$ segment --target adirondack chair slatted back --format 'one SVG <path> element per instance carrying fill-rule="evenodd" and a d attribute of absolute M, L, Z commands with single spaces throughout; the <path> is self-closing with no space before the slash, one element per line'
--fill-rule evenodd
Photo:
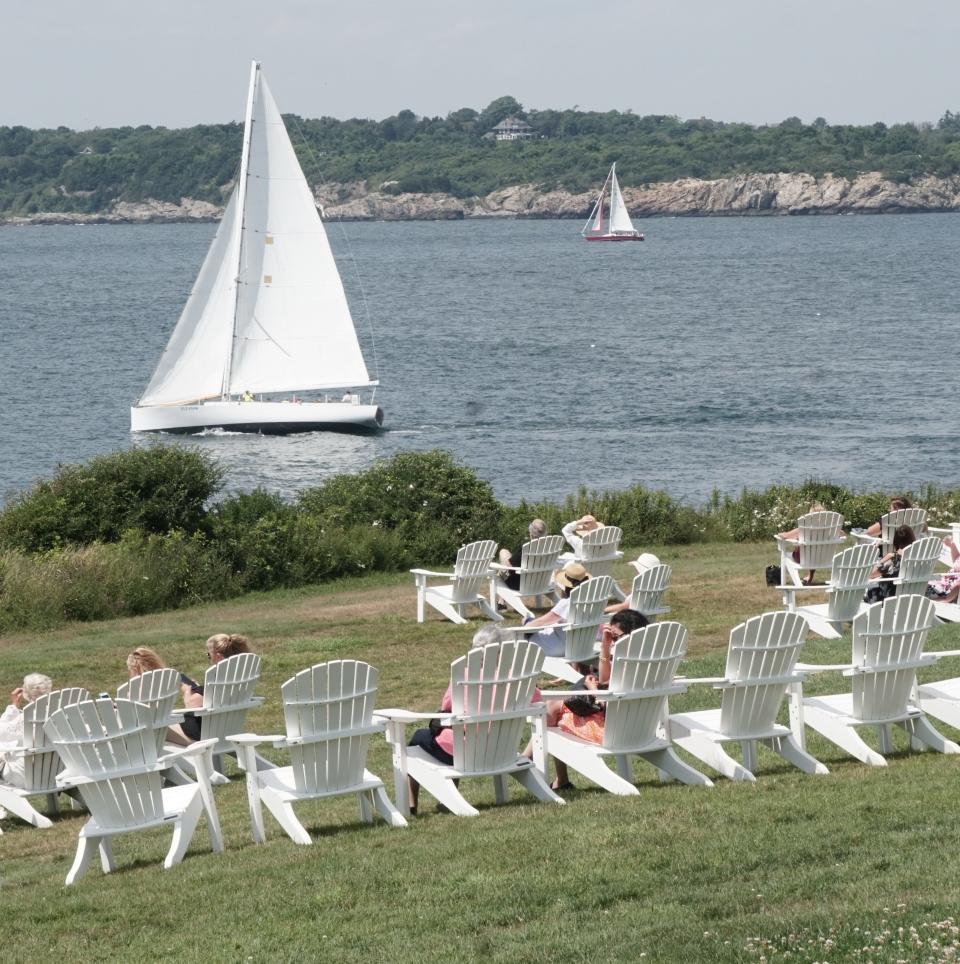
<path fill-rule="evenodd" d="M 902 554 L 899 576 L 901 581 L 897 588 L 897 595 L 924 594 L 940 555 L 943 545 L 940 539 L 934 536 L 929 536 L 919 539 L 905 548 Z"/>
<path fill-rule="evenodd" d="M 599 627 L 604 621 L 604 609 L 614 591 L 614 583 L 611 576 L 605 575 L 588 579 L 570 592 L 570 605 L 567 621 L 570 625 L 564 632 L 565 660 L 572 662 L 581 662 L 596 658 L 595 647 Z"/>
<path fill-rule="evenodd" d="M 204 681 L 203 708 L 218 711 L 201 717 L 201 739 L 217 738 L 222 744 L 214 749 L 214 753 L 227 752 L 232 748 L 224 742 L 227 734 L 243 732 L 248 711 L 257 704 L 254 693 L 261 671 L 261 659 L 257 654 L 241 653 L 215 663 L 206 670 Z"/>
<path fill-rule="evenodd" d="M 827 616 L 828 620 L 839 622 L 850 622 L 858 613 L 866 591 L 871 571 L 877 563 L 877 555 L 875 546 L 868 544 L 851 547 L 835 555 L 832 562 Z"/>
<path fill-rule="evenodd" d="M 582 547 L 578 558 L 590 574 L 594 577 L 609 575 L 614 564 L 620 557 L 618 549 L 622 536 L 622 530 L 616 526 L 604 526 L 584 534 L 582 538 Z"/>
<path fill-rule="evenodd" d="M 829 511 L 818 511 L 805 514 L 798 519 L 799 535 L 797 541 L 799 552 L 799 569 L 815 569 L 829 567 L 839 546 L 843 544 L 846 538 L 842 530 L 843 518 L 840 513 Z"/>
<path fill-rule="evenodd" d="M 918 667 L 925 664 L 922 658 L 926 638 L 935 620 L 934 601 L 918 595 L 898 595 L 870 606 L 853 621 L 852 664 L 867 671 L 853 675 L 853 715 L 861 720 L 881 722 L 902 716 L 908 706 Z"/>
<path fill-rule="evenodd" d="M 496 550 L 496 543 L 491 540 L 482 540 L 462 546 L 458 552 L 454 567 L 451 602 L 455 604 L 460 603 L 472 603 L 478 595 L 484 592 Z"/>
<path fill-rule="evenodd" d="M 927 531 L 927 510 L 917 507 L 911 507 L 890 512 L 880 518 L 880 524 L 881 528 L 879 549 L 881 557 L 892 550 L 893 536 L 896 529 L 900 526 L 905 525 L 911 528 L 918 539 L 925 535 Z"/>
<path fill-rule="evenodd" d="M 162 751 L 166 738 L 167 727 L 175 721 L 172 715 L 175 704 L 180 693 L 180 683 L 179 674 L 170 667 L 143 673 L 118 686 L 117 693 L 118 699 L 125 699 L 144 704 L 150 708 L 151 715 L 148 721 L 155 731 L 158 753 Z"/>
<path fill-rule="evenodd" d="M 785 697 L 788 685 L 796 678 L 795 665 L 799 651 L 807 634 L 807 624 L 799 614 L 782 611 L 765 613 L 741 623 L 731 631 L 725 673 L 727 679 L 738 684 L 723 690 L 720 729 L 726 736 L 748 738 L 759 733 L 767 733 L 773 725 Z"/>
<path fill-rule="evenodd" d="M 662 564 L 652 567 L 636 576 L 633 581 L 630 597 L 630 608 L 647 615 L 654 615 L 664 611 L 663 597 L 669 585 L 672 574 L 672 567 Z"/>
<path fill-rule="evenodd" d="M 654 740 L 667 711 L 667 694 L 662 691 L 671 686 L 678 666 L 687 649 L 687 630 L 679 623 L 670 621 L 653 624 L 637 630 L 616 642 L 613 647 L 609 692 L 622 694 L 623 698 L 608 703 L 605 717 L 603 746 L 612 752 L 630 749 Z"/>
<path fill-rule="evenodd" d="M 367 663 L 351 659 L 318 664 L 302 671 L 281 686 L 287 739 L 303 738 L 305 743 L 290 747 L 291 763 L 296 790 L 301 793 L 325 793 L 355 786 L 363 781 L 378 683 L 378 671 Z"/>
<path fill-rule="evenodd" d="M 89 691 L 83 688 L 75 687 L 53 691 L 40 697 L 23 708 L 24 731 L 23 736 L 23 747 L 35 751 L 24 756 L 24 789 L 31 792 L 51 792 L 56 790 L 56 777 L 62 769 L 61 759 L 45 731 L 45 725 L 50 715 L 62 707 L 89 699 Z"/>
<path fill-rule="evenodd" d="M 164 807 L 161 792 L 161 773 L 153 768 L 157 761 L 157 747 L 148 707 L 128 700 L 103 698 L 69 705 L 52 714 L 46 724 L 46 730 L 64 761 L 66 769 L 72 774 L 90 778 L 93 782 L 83 784 L 81 790 L 83 800 L 99 827 L 106 830 L 136 827 L 164 820 Z"/>
<path fill-rule="evenodd" d="M 557 568 L 557 560 L 564 547 L 563 537 L 558 535 L 548 535 L 530 541 L 522 546 L 519 595 L 528 597 L 549 594 L 553 587 L 553 574 Z"/>
<path fill-rule="evenodd" d="M 520 740 L 525 723 L 525 709 L 530 706 L 544 657 L 542 650 L 533 643 L 522 640 L 491 644 L 472 650 L 451 664 L 452 712 L 457 715 L 474 716 L 499 713 L 516 713 L 505 719 L 462 723 L 453 726 L 454 766 L 465 774 L 483 774 L 502 769 L 516 762 Z"/>

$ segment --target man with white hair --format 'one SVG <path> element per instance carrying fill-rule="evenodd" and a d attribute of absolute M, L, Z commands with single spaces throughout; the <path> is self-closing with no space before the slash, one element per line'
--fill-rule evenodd
<path fill-rule="evenodd" d="M 43 695 L 52 691 L 53 683 L 51 679 L 43 674 L 33 673 L 24 677 L 22 685 L 11 692 L 11 702 L 0 716 L 0 743 L 13 743 L 20 747 L 23 743 L 24 725 L 21 703 L 30 703 Z M 23 758 L 12 753 L 0 753 L 0 782 L 19 787 L 23 787 Z"/>
<path fill-rule="evenodd" d="M 516 571 L 520 568 L 522 561 L 522 546 L 512 552 L 504 547 L 499 553 L 499 562 L 506 567 L 511 567 L 508 571 L 504 572 L 502 577 L 506 588 L 516 591 L 520 588 L 520 574 Z M 529 524 L 528 531 L 530 541 L 547 535 L 547 526 L 544 520 L 536 518 Z"/>

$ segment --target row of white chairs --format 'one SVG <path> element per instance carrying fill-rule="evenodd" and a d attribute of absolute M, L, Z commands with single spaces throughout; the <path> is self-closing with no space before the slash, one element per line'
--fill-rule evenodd
<path fill-rule="evenodd" d="M 417 621 L 423 623 L 428 604 L 454 623 L 464 624 L 468 607 L 475 607 L 488 618 L 499 621 L 502 617 L 497 611 L 498 601 L 524 617 L 534 616 L 524 600 L 535 600 L 535 605 L 542 605 L 544 599 L 557 599 L 553 576 L 565 559 L 581 562 L 593 578 L 609 577 L 613 564 L 623 558 L 618 548 L 622 533 L 617 526 L 606 526 L 583 536 L 584 548 L 579 555 L 563 554 L 564 541 L 561 536 L 543 536 L 522 545 L 520 567 L 508 567 L 494 561 L 497 547 L 493 540 L 483 540 L 467 544 L 459 550 L 452 571 L 444 572 L 418 568 L 412 570 L 417 590 Z M 637 575 L 633 580 L 629 596 L 631 607 L 650 617 L 670 612 L 663 602 L 673 572 L 668 565 L 657 565 Z M 519 586 L 515 589 L 508 588 L 501 576 L 509 571 L 519 575 Z M 610 598 L 623 600 L 628 597 L 611 578 Z"/>
<path fill-rule="evenodd" d="M 917 687 L 916 671 L 958 651 L 926 653 L 923 646 L 935 617 L 932 602 L 918 595 L 899 595 L 868 607 L 854 619 L 851 662 L 827 667 L 796 662 L 808 628 L 800 615 L 783 611 L 764 613 L 732 630 L 723 677 L 681 678 L 676 673 L 688 647 L 685 627 L 667 620 L 638 630 L 614 644 L 609 688 L 594 695 L 607 703 L 601 744 L 592 743 L 545 724 L 545 703 L 533 701 L 537 678 L 545 670 L 542 650 L 524 639 L 474 648 L 451 665 L 451 712 L 423 713 L 400 709 L 376 709 L 377 670 L 362 661 L 344 660 L 312 666 L 282 684 L 285 734 L 229 733 L 224 738 L 245 767 L 253 840 L 264 841 L 263 805 L 296 843 L 309 844 L 311 838 L 294 813 L 292 805 L 302 800 L 356 793 L 362 820 L 370 822 L 375 809 L 393 827 L 404 827 L 409 810 L 408 781 L 410 777 L 457 815 L 472 816 L 479 812 L 464 797 L 458 782 L 471 777 L 493 778 L 497 803 L 507 800 L 507 777 L 515 778 L 539 801 L 563 804 L 545 779 L 551 754 L 611 793 L 636 795 L 631 759 L 638 756 L 655 766 L 661 779 L 708 787 L 712 780 L 675 754 L 676 745 L 731 780 L 754 781 L 758 746 L 766 746 L 806 773 L 826 774 L 828 769 L 805 749 L 805 727 L 811 727 L 862 762 L 882 767 L 891 748 L 890 726 L 903 727 L 914 747 L 925 746 L 946 753 L 960 753 L 927 719 L 927 713 L 960 727 L 960 679 Z M 99 849 L 105 873 L 114 867 L 109 840 L 116 834 L 172 822 L 175 834 L 164 866 L 181 861 L 200 816 L 206 809 L 212 850 L 223 846 L 212 790 L 213 753 L 223 748 L 214 737 L 180 750 L 161 749 L 161 721 L 147 702 L 104 698 L 62 703 L 45 724 L 44 733 L 65 764 L 56 786 L 77 792 L 90 812 L 67 883 L 79 879 Z M 407 726 L 433 718 L 453 731 L 453 766 L 442 765 L 419 747 L 408 747 Z M 387 798 L 382 781 L 365 768 L 370 736 L 383 731 L 392 748 L 396 806 Z M 695 685 L 710 685 L 722 693 L 719 708 L 671 713 L 668 700 Z M 819 672 L 840 672 L 852 679 L 849 693 L 804 697 L 803 679 Z M 254 752 L 264 742 L 290 752 L 290 766 L 264 769 Z M 188 757 L 194 764 L 196 782 L 164 788 L 163 776 Z M 874 751 L 856 732 L 858 726 L 878 729 L 880 751 Z M 533 760 L 517 752 L 527 724 L 532 728 Z M 789 698 L 789 727 L 777 722 L 784 703 Z M 740 762 L 724 750 L 729 742 L 742 746 Z M 543 691 L 544 698 L 569 696 L 569 691 Z"/>

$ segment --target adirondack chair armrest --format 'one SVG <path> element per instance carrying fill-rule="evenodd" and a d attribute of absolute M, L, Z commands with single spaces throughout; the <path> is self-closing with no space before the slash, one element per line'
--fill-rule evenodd
<path fill-rule="evenodd" d="M 843 672 L 852 668 L 852 664 L 810 664 L 797 662 L 794 669 L 804 674 L 814 674 L 824 672 Z"/>
<path fill-rule="evenodd" d="M 226 735 L 225 739 L 238 746 L 256 746 L 266 742 L 271 742 L 274 746 L 278 745 L 276 741 L 282 741 L 286 739 L 284 735 L 279 734 L 263 735 L 248 733 Z"/>
<path fill-rule="evenodd" d="M 198 756 L 212 749 L 217 745 L 218 740 L 212 738 L 194 742 L 190 746 L 179 748 L 169 752 L 158 758 L 158 764 L 162 764 L 165 768 L 170 762 L 180 758 L 192 756 Z"/>
<path fill-rule="evenodd" d="M 864 532 L 860 533 L 855 532 L 851 532 L 851 538 L 856 542 L 860 544 L 871 544 L 878 545 L 881 541 L 880 536 L 871 536 Z"/>
<path fill-rule="evenodd" d="M 496 562 L 491 562 L 490 568 L 498 572 L 520 572 L 524 571 L 522 566 L 512 566 L 506 565 Z"/>
<path fill-rule="evenodd" d="M 374 718 L 380 718 L 386 721 L 395 722 L 411 723 L 433 719 L 446 719 L 450 717 L 450 713 L 444 712 L 413 711 L 402 709 L 390 708 L 376 710 L 374 713 Z"/>
<path fill-rule="evenodd" d="M 353 727 L 344 730 L 332 731 L 314 735 L 297 737 L 273 736 L 265 739 L 271 740 L 274 747 L 280 749 L 287 749 L 299 746 L 304 746 L 344 738 L 381 733 L 385 731 L 388 725 L 387 720 L 381 720 L 369 725 L 361 727 Z"/>
<path fill-rule="evenodd" d="M 905 662 L 853 666 L 843 671 L 843 676 L 869 675 L 881 672 L 897 671 L 907 669 L 919 669 L 935 664 L 937 660 L 930 654 L 924 654 L 916 659 Z"/>
<path fill-rule="evenodd" d="M 942 536 L 952 536 L 953 531 L 952 528 L 946 527 L 927 526 L 927 534 Z"/>
<path fill-rule="evenodd" d="M 220 707 L 216 708 L 199 707 L 195 708 L 187 708 L 173 709 L 172 714 L 173 718 L 172 722 L 178 722 L 187 714 L 191 714 L 196 717 L 206 716 L 216 714 L 223 712 L 227 708 Z M 254 696 L 240 704 L 232 705 L 227 709 L 233 710 L 252 709 L 263 704 L 266 698 L 262 696 Z"/>
<path fill-rule="evenodd" d="M 681 677 L 682 681 L 687 685 L 711 685 L 715 687 L 721 684 L 729 682 L 728 678 L 724 677 L 703 677 L 699 678 L 691 677 Z"/>
<path fill-rule="evenodd" d="M 441 572 L 422 569 L 418 568 L 408 570 L 416 576 L 425 578 L 428 577 L 439 577 L 453 579 L 454 577 L 454 573 L 448 572 Z"/>
<path fill-rule="evenodd" d="M 960 656 L 960 649 L 956 650 L 950 650 L 929 652 L 924 654 L 933 657 L 937 660 L 944 658 L 948 658 Z"/>

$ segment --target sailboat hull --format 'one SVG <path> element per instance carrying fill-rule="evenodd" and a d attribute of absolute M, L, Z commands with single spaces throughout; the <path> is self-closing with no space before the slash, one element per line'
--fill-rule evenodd
<path fill-rule="evenodd" d="M 312 431 L 330 431 L 365 433 L 381 430 L 383 411 L 379 406 L 355 404 L 347 402 L 223 401 L 218 400 L 176 406 L 135 406 L 131 408 L 131 432 L 198 433 L 208 429 L 278 435 Z"/>
<path fill-rule="evenodd" d="M 588 241 L 644 241 L 644 234 L 628 235 L 623 235 L 607 234 L 605 235 L 586 235 L 585 238 Z"/>

